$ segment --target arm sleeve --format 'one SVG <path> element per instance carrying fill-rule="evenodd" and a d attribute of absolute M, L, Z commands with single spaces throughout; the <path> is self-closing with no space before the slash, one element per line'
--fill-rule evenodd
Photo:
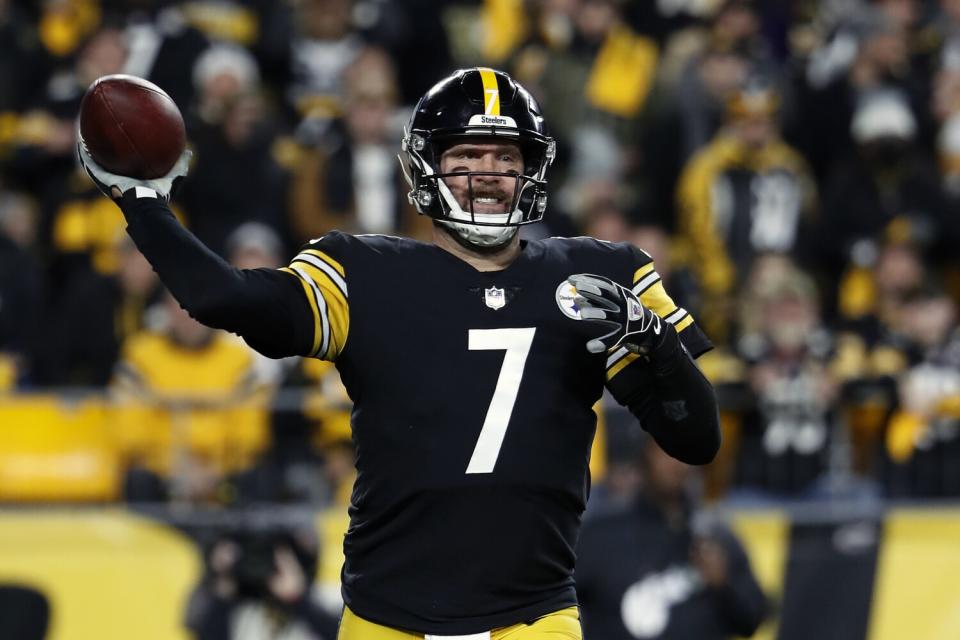
<path fill-rule="evenodd" d="M 203 324 L 238 334 L 252 347 L 267 356 L 277 358 L 295 355 L 315 355 L 315 319 L 298 277 L 282 270 L 264 269 L 242 270 L 233 267 L 205 246 L 178 222 L 163 199 L 146 195 L 140 198 L 135 188 L 126 192 L 118 202 L 128 223 L 127 230 L 139 249 L 151 264 L 164 284 L 189 314 Z"/>
<path fill-rule="evenodd" d="M 652 435 L 663 450 L 675 458 L 689 464 L 702 465 L 712 461 L 720 447 L 720 432 L 717 400 L 712 386 L 696 365 L 672 327 L 666 326 L 667 335 L 663 346 L 643 363 L 637 363 L 622 371 L 608 383 L 608 388 L 617 401 L 628 408 L 638 419 L 645 430 Z"/>
<path fill-rule="evenodd" d="M 689 464 L 706 464 L 712 460 L 720 446 L 719 416 L 716 396 L 712 386 L 692 359 L 711 349 L 713 345 L 698 327 L 689 313 L 675 304 L 665 290 L 652 261 L 642 251 L 641 264 L 633 274 L 633 291 L 645 306 L 664 318 L 665 338 L 656 352 L 644 357 L 619 348 L 607 357 L 607 387 L 617 401 L 628 408 L 640 421 L 643 427 L 669 455 Z"/>

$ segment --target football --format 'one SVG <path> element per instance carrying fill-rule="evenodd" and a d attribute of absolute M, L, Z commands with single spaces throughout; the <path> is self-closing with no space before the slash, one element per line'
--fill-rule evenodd
<path fill-rule="evenodd" d="M 79 132 L 91 156 L 102 167 L 113 174 L 140 179 L 152 179 L 164 176 L 171 170 L 185 148 L 186 136 L 183 118 L 177 106 L 168 94 L 155 84 L 136 76 L 117 74 L 101 77 L 92 83 L 82 98 L 79 116 Z"/>

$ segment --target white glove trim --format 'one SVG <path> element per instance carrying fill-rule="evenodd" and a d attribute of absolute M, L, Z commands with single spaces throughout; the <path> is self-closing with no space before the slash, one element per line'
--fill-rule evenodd
<path fill-rule="evenodd" d="M 185 150 L 169 172 L 164 176 L 155 179 L 143 180 L 114 174 L 101 167 L 92 157 L 82 136 L 78 130 L 78 151 L 81 162 L 94 179 L 109 187 L 116 187 L 122 194 L 135 187 L 143 187 L 153 190 L 157 196 L 168 200 L 175 180 L 187 175 L 192 154 L 191 150 Z"/>

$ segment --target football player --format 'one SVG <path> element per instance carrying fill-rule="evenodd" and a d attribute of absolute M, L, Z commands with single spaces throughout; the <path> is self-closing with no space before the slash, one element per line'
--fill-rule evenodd
<path fill-rule="evenodd" d="M 670 300 L 649 256 L 632 246 L 582 238 L 521 241 L 518 227 L 542 219 L 547 203 L 546 174 L 556 152 L 535 98 L 506 74 L 485 67 L 457 71 L 434 86 L 419 102 L 403 138 L 403 162 L 417 209 L 434 220 L 433 244 L 380 235 L 353 236 L 333 231 L 306 244 L 285 269 L 233 269 L 179 225 L 167 205 L 174 181 L 186 175 L 189 154 L 162 180 L 140 181 L 108 173 L 93 162 L 81 141 L 78 152 L 89 174 L 122 209 L 132 238 L 182 305 L 201 322 L 236 333 L 267 356 L 307 355 L 334 361 L 353 402 L 352 426 L 358 474 L 352 496 L 342 578 L 344 605 L 340 640 L 459 638 L 524 640 L 581 637 L 573 577 L 575 541 L 589 491 L 588 464 L 596 419 L 592 408 L 607 387 L 672 456 L 696 465 L 711 461 L 719 446 L 718 414 L 713 390 L 692 359 L 712 346 L 688 313 Z"/>

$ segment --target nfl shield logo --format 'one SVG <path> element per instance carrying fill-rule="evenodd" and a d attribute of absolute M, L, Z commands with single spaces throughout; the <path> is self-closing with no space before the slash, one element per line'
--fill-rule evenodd
<path fill-rule="evenodd" d="M 484 297 L 486 305 L 490 308 L 496 310 L 502 308 L 505 304 L 505 293 L 504 289 L 492 287 L 484 290 Z"/>

